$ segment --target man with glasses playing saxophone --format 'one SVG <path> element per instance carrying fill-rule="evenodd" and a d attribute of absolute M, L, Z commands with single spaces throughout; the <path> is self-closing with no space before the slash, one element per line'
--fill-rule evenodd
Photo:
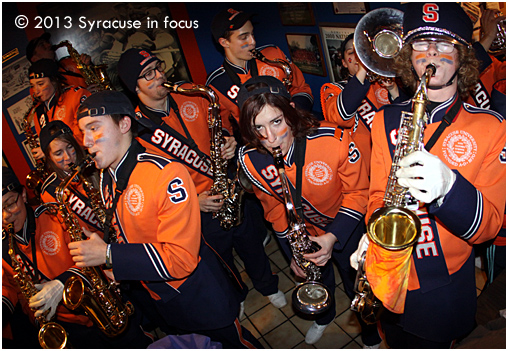
<path fill-rule="evenodd" d="M 23 311 L 36 326 L 35 333 L 40 330 L 48 330 L 39 337 L 39 342 L 43 348 L 144 348 L 151 342 L 141 331 L 128 333 L 123 337 L 110 338 L 105 335 L 83 314 L 76 314 L 65 307 L 62 302 L 62 294 L 66 280 L 75 275 L 81 276 L 80 270 L 76 267 L 67 247 L 70 240 L 70 236 L 58 219 L 43 205 L 34 210 L 27 202 L 27 191 L 20 184 L 14 172 L 10 168 L 2 167 L 2 225 L 4 232 L 2 243 L 4 249 L 2 264 L 3 330 L 12 321 L 12 341 L 4 340 L 4 346 L 9 345 L 13 348 L 21 347 L 26 339 L 30 339 L 29 330 L 13 321 L 20 321 L 16 306 L 20 304 Z M 12 254 L 7 255 L 7 249 L 12 249 Z M 17 264 L 13 263 L 12 257 L 16 257 Z M 12 224 L 12 232 L 7 228 Z"/>
<path fill-rule="evenodd" d="M 394 172 L 396 185 L 405 188 L 416 201 L 407 204 L 405 208 L 419 217 L 421 232 L 415 246 L 407 248 L 407 256 L 395 259 L 402 251 L 393 251 L 363 238 L 358 249 L 351 257 L 351 264 L 356 267 L 363 251 L 367 250 L 365 265 L 366 275 L 374 293 L 387 309 L 380 316 L 388 346 L 392 348 L 450 348 L 455 340 L 468 334 L 475 327 L 476 294 L 473 245 L 493 238 L 501 227 L 504 213 L 506 176 L 505 121 L 498 113 L 462 103 L 477 80 L 478 65 L 471 47 L 472 22 L 457 3 L 411 3 L 406 6 L 403 20 L 404 46 L 395 60 L 395 70 L 405 84 L 413 88 L 425 86 L 423 74 L 429 78 L 425 89 L 418 89 L 426 99 L 418 100 L 419 94 L 415 94 L 412 107 L 411 101 L 396 105 L 388 105 L 376 114 L 372 130 L 371 183 L 367 218 L 374 219 L 373 212 L 384 205 L 389 174 Z M 410 152 L 392 167 L 392 155 L 397 149 L 396 133 L 402 134 L 401 113 L 413 111 L 413 120 L 422 104 L 427 115 L 423 138 L 425 149 Z"/>

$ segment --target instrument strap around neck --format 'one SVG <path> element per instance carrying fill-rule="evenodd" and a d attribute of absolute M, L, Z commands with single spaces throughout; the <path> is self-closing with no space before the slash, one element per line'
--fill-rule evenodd
<path fill-rule="evenodd" d="M 455 102 L 445 115 L 442 120 L 440 124 L 426 144 L 425 149 L 430 152 L 432 148 L 446 128 L 453 122 L 459 111 L 462 104 L 460 97 L 457 97 Z"/>
<path fill-rule="evenodd" d="M 295 190 L 291 189 L 292 196 L 295 203 L 295 209 L 302 220 L 304 218 L 301 198 L 302 188 L 302 169 L 304 164 L 306 148 L 306 144 L 307 138 L 303 137 L 296 140 L 295 145 L 295 162 L 297 169 L 296 173 L 296 177 Z"/>
<path fill-rule="evenodd" d="M 224 68 L 226 72 L 234 84 L 239 87 L 242 85 L 241 80 L 239 76 L 234 70 L 230 63 L 226 60 L 224 60 L 223 65 Z M 255 77 L 259 76 L 256 60 L 257 59 L 253 58 L 249 61 L 249 65 L 251 77 Z"/>

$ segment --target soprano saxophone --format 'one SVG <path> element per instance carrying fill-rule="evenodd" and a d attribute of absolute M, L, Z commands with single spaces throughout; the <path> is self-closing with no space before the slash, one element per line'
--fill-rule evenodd
<path fill-rule="evenodd" d="M 14 278 L 22 294 L 27 302 L 35 295 L 39 292 L 34 283 L 31 277 L 24 269 L 16 255 L 15 249 L 16 245 L 15 241 L 13 224 L 11 222 L 7 228 L 7 234 L 3 228 L 4 234 L 9 236 L 9 247 L 8 252 L 10 256 L 12 265 L 14 272 Z M 50 310 L 46 310 L 40 317 L 35 317 L 40 327 L 38 334 L 38 341 L 42 348 L 47 349 L 64 349 L 67 345 L 67 334 L 64 328 L 58 323 L 46 320 L 46 317 Z M 33 309 L 34 313 L 37 310 Z"/>
<path fill-rule="evenodd" d="M 119 290 L 114 282 L 109 280 L 106 276 L 102 266 L 82 267 L 82 272 L 91 285 L 87 286 L 81 277 L 77 276 L 73 276 L 66 281 L 63 293 L 63 301 L 66 307 L 71 310 L 75 310 L 81 308 L 85 313 L 103 333 L 109 337 L 113 337 L 121 334 L 127 328 L 129 316 L 133 314 L 134 308 L 130 302 L 124 303 L 121 298 Z M 56 198 L 58 205 L 58 209 L 65 223 L 72 241 L 82 241 L 84 235 L 77 218 L 72 211 L 66 199 L 65 191 L 75 177 L 84 169 L 93 163 L 93 158 L 89 155 L 81 165 L 71 165 L 71 172 L 56 189 Z"/>
<path fill-rule="evenodd" d="M 426 68 L 413 99 L 412 112 L 403 112 L 401 118 L 397 141 L 384 197 L 384 206 L 374 211 L 367 223 L 367 234 L 374 243 L 388 250 L 402 250 L 413 246 L 419 238 L 421 231 L 421 222 L 417 215 L 407 207 L 415 200 L 409 192 L 408 188 L 400 186 L 397 182 L 396 171 L 400 168 L 399 163 L 402 158 L 415 151 L 422 150 L 424 146 L 423 141 L 424 131 L 427 121 L 427 116 L 425 110 L 428 101 L 427 86 L 429 81 L 436 71 L 435 65 L 429 64 Z M 366 277 L 363 257 L 359 267 L 355 289 L 357 293 L 352 303 L 351 309 L 360 313 L 365 322 L 374 323 L 377 318 L 381 304 L 374 295 Z M 410 256 L 411 251 L 407 251 Z"/>
<path fill-rule="evenodd" d="M 293 77 L 293 73 L 292 69 L 290 65 L 286 60 L 278 59 L 272 60 L 268 59 L 262 54 L 260 50 L 254 49 L 251 52 L 254 58 L 255 58 L 263 62 L 271 65 L 275 65 L 282 69 L 285 73 L 286 76 L 282 81 L 288 90 L 291 85 L 292 85 Z"/>
<path fill-rule="evenodd" d="M 84 64 L 79 54 L 69 41 L 65 40 L 56 45 L 52 47 L 54 51 L 62 47 L 66 47 L 71 58 L 74 62 L 81 73 L 84 79 L 87 86 L 94 84 L 96 84 L 99 90 L 113 90 L 111 82 L 107 73 L 107 64 L 98 65 L 88 64 Z"/>
<path fill-rule="evenodd" d="M 319 282 L 321 279 L 321 273 L 320 268 L 310 261 L 306 260 L 302 255 L 313 252 L 312 242 L 307 236 L 305 223 L 295 210 L 294 204 L 288 183 L 285 175 L 284 160 L 280 147 L 273 148 L 274 163 L 278 171 L 281 184 L 289 228 L 286 236 L 290 245 L 293 257 L 298 265 L 306 274 L 306 282 L 298 286 L 293 293 L 293 304 L 297 310 L 307 314 L 315 314 L 320 313 L 328 309 L 331 305 L 331 301 L 329 289 L 323 284 Z"/>
<path fill-rule="evenodd" d="M 222 227 L 226 230 L 241 223 L 240 204 L 241 190 L 236 181 L 229 179 L 227 175 L 228 160 L 224 159 L 221 155 L 221 149 L 224 144 L 224 138 L 222 132 L 222 124 L 221 117 L 219 113 L 219 104 L 218 97 L 213 89 L 202 85 L 193 85 L 192 88 L 186 89 L 178 85 L 174 85 L 166 82 L 161 85 L 175 92 L 186 94 L 205 94 L 210 101 L 208 111 L 208 124 L 211 136 L 210 156 L 211 162 L 211 167 L 213 174 L 213 183 L 210 190 L 212 195 L 222 194 L 223 198 L 223 204 L 219 211 L 213 213 L 213 218 L 218 218 Z"/>
<path fill-rule="evenodd" d="M 45 179 L 49 176 L 49 172 L 47 170 L 46 165 L 43 159 L 36 159 L 36 169 L 31 171 L 26 178 L 26 185 L 29 189 L 34 190 L 37 196 L 39 196 Z M 37 105 L 35 100 L 32 105 L 29 109 L 25 114 L 22 123 L 22 127 L 25 132 L 27 142 L 30 148 L 31 149 L 35 149 L 40 147 L 37 137 L 33 132 L 31 126 L 31 121 L 30 117 L 34 115 L 32 112 Z"/>

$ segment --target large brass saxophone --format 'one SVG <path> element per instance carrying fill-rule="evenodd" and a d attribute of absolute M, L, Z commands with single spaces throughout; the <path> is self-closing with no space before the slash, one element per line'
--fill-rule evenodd
<path fill-rule="evenodd" d="M 87 86 L 94 84 L 96 84 L 99 91 L 104 90 L 113 90 L 111 82 L 107 73 L 107 65 L 103 64 L 102 65 L 84 64 L 81 58 L 79 53 L 74 49 L 72 45 L 69 41 L 65 40 L 56 45 L 52 46 L 53 50 L 57 50 L 57 49 L 65 46 L 66 47 L 71 58 L 75 63 L 77 67 L 81 73 L 84 79 Z"/>
<path fill-rule="evenodd" d="M 409 192 L 408 188 L 400 186 L 397 182 L 396 171 L 400 168 L 399 163 L 402 158 L 413 152 L 424 149 L 423 136 L 427 121 L 425 109 L 428 101 L 427 86 L 430 79 L 436 72 L 436 66 L 430 63 L 426 68 L 413 99 L 412 112 L 402 112 L 397 142 L 384 196 L 384 207 L 375 210 L 367 222 L 367 234 L 374 243 L 388 250 L 402 250 L 413 246 L 417 241 L 421 232 L 421 223 L 417 215 L 407 207 L 416 201 Z M 364 269 L 362 260 L 355 285 L 359 289 L 350 309 L 360 312 L 366 322 L 372 322 L 372 317 L 378 314 L 372 309 L 380 307 L 373 294 L 370 285 L 357 280 L 363 277 L 366 281 Z M 408 255 L 412 254 L 410 249 Z"/>
<path fill-rule="evenodd" d="M 293 77 L 293 73 L 292 69 L 290 65 L 287 61 L 280 59 L 271 60 L 266 58 L 259 50 L 255 49 L 254 48 L 251 52 L 254 58 L 255 58 L 265 63 L 278 66 L 280 68 L 282 68 L 285 73 L 286 76 L 282 81 L 288 90 L 291 85 L 292 85 Z"/>
<path fill-rule="evenodd" d="M 48 310 L 36 319 L 40 327 L 38 334 L 38 341 L 42 348 L 47 349 L 62 349 L 66 347 L 67 343 L 67 334 L 64 328 L 59 324 L 55 322 L 46 320 L 46 317 L 50 310 Z M 32 280 L 31 276 L 24 271 L 23 267 L 16 257 L 15 246 L 15 242 L 13 225 L 12 223 L 7 226 L 7 234 L 4 228 L 4 235 L 9 235 L 9 247 L 8 252 L 10 256 L 12 265 L 14 272 L 14 278 L 22 294 L 28 303 L 29 299 L 39 292 Z M 33 309 L 34 313 L 37 310 Z"/>
<path fill-rule="evenodd" d="M 241 196 L 241 190 L 236 181 L 229 179 L 227 175 L 228 161 L 221 156 L 221 149 L 224 144 L 224 138 L 222 132 L 222 121 L 219 112 L 219 104 L 218 97 L 213 89 L 202 85 L 193 85 L 192 88 L 186 89 L 180 86 L 169 83 L 163 83 L 163 86 L 175 92 L 185 94 L 202 94 L 206 95 L 210 102 L 208 112 L 208 124 L 211 136 L 210 156 L 213 175 L 213 183 L 210 190 L 212 195 L 223 194 L 223 204 L 219 211 L 213 213 L 213 218 L 218 218 L 220 222 L 221 227 L 228 231 L 232 227 L 240 224 L 242 219 L 240 213 L 239 197 Z"/>
<path fill-rule="evenodd" d="M 280 147 L 273 148 L 274 163 L 278 171 L 281 184 L 289 228 L 286 236 L 290 245 L 293 257 L 298 265 L 306 274 L 306 282 L 296 287 L 293 293 L 293 304 L 297 310 L 307 314 L 315 314 L 320 313 L 328 309 L 331 304 L 330 292 L 326 286 L 319 282 L 321 279 L 321 272 L 319 267 L 312 262 L 307 260 L 302 255 L 313 252 L 312 242 L 308 237 L 305 224 L 296 211 L 288 183 L 285 175 L 284 162 L 283 156 Z"/>
<path fill-rule="evenodd" d="M 29 189 L 33 190 L 38 197 L 40 195 L 44 181 L 49 176 L 49 172 L 47 170 L 46 165 L 43 159 L 36 159 L 36 169 L 29 172 L 26 178 L 26 185 Z M 33 132 L 31 126 L 31 118 L 34 114 L 33 112 L 38 103 L 35 100 L 32 105 L 29 109 L 24 115 L 22 123 L 22 127 L 25 132 L 27 142 L 31 150 L 40 147 L 37 136 Z"/>
<path fill-rule="evenodd" d="M 132 304 L 123 302 L 116 284 L 108 279 L 105 274 L 102 266 L 82 268 L 82 272 L 90 283 L 88 287 L 80 276 L 73 276 L 66 281 L 63 293 L 63 301 L 65 306 L 71 310 L 75 310 L 81 308 L 85 313 L 97 326 L 106 336 L 113 337 L 119 335 L 126 329 L 129 317 L 134 311 Z M 58 209 L 65 223 L 72 241 L 78 241 L 83 240 L 83 232 L 77 218 L 72 211 L 66 199 L 65 191 L 75 177 L 84 169 L 93 163 L 93 158 L 89 155 L 81 165 L 71 165 L 71 172 L 56 189 L 56 198 L 58 205 Z"/>

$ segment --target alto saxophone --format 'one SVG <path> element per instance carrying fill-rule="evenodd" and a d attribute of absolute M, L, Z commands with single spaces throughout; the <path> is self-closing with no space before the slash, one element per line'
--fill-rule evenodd
<path fill-rule="evenodd" d="M 321 279 L 321 269 L 312 262 L 305 259 L 303 255 L 314 251 L 312 242 L 308 237 L 305 224 L 296 211 L 288 183 L 285 175 L 284 160 L 280 147 L 273 148 L 274 163 L 278 171 L 281 184 L 289 228 L 286 237 L 288 239 L 291 249 L 293 258 L 297 264 L 306 274 L 306 282 L 295 288 L 292 296 L 293 300 L 293 304 L 297 310 L 307 314 L 315 314 L 320 313 L 328 309 L 331 305 L 330 293 L 327 287 L 323 284 L 319 282 Z"/>
<path fill-rule="evenodd" d="M 11 222 L 7 228 L 7 233 L 3 230 L 3 236 L 9 235 L 9 247 L 8 252 L 10 256 L 12 265 L 14 272 L 14 278 L 22 294 L 27 302 L 35 295 L 39 292 L 34 283 L 30 275 L 24 271 L 23 267 L 16 257 L 14 231 L 13 225 Z M 50 310 L 46 310 L 40 317 L 35 317 L 40 327 L 38 334 L 38 341 L 42 348 L 47 349 L 62 349 L 66 347 L 67 343 L 67 334 L 64 328 L 58 323 L 46 320 L 46 317 Z M 31 309 L 35 312 L 37 309 Z"/>
<path fill-rule="evenodd" d="M 208 124 L 211 135 L 211 142 L 210 151 L 211 167 L 213 175 L 213 183 L 210 190 L 212 195 L 222 194 L 223 198 L 223 204 L 219 211 L 213 213 L 213 218 L 218 218 L 222 227 L 226 230 L 241 223 L 240 207 L 239 202 L 241 195 L 241 190 L 235 181 L 228 178 L 227 173 L 228 160 L 224 159 L 221 155 L 221 149 L 224 144 L 224 138 L 222 132 L 222 124 L 221 117 L 219 113 L 219 104 L 218 97 L 213 89 L 202 85 L 193 85 L 191 89 L 186 89 L 179 86 L 168 83 L 161 84 L 167 88 L 178 93 L 189 94 L 201 93 L 206 95 L 210 102 L 208 110 Z"/>
<path fill-rule="evenodd" d="M 51 49 L 56 50 L 62 47 L 66 47 L 71 58 L 75 63 L 77 67 L 81 73 L 84 79 L 87 86 L 94 84 L 96 84 L 99 91 L 104 90 L 113 90 L 111 82 L 107 73 L 107 64 L 98 65 L 88 64 L 84 64 L 81 58 L 79 53 L 75 50 L 70 42 L 65 40 L 54 46 Z"/>
<path fill-rule="evenodd" d="M 133 314 L 134 308 L 130 302 L 125 303 L 123 302 L 118 289 L 114 282 L 109 280 L 106 276 L 101 266 L 82 268 L 82 272 L 90 283 L 90 286 L 86 286 L 82 278 L 78 276 L 73 276 L 66 281 L 63 293 L 63 301 L 65 306 L 71 310 L 82 308 L 87 316 L 96 324 L 103 333 L 109 337 L 113 337 L 119 335 L 126 329 L 129 316 Z M 84 169 L 93 163 L 93 158 L 89 155 L 81 165 L 71 165 L 71 172 L 56 189 L 56 198 L 58 205 L 58 209 L 65 223 L 72 241 L 82 241 L 84 235 L 77 218 L 72 211 L 66 199 L 65 191 L 73 179 Z"/>
<path fill-rule="evenodd" d="M 436 66 L 430 63 L 426 68 L 413 99 L 412 112 L 402 112 L 397 142 L 384 196 L 384 206 L 374 211 L 367 223 L 367 234 L 374 243 L 388 250 L 402 250 L 414 245 L 420 236 L 421 230 L 421 223 L 419 217 L 407 207 L 416 201 L 409 192 L 408 188 L 400 186 L 397 182 L 396 171 L 400 168 L 399 163 L 402 158 L 413 152 L 424 149 L 423 136 L 427 121 L 425 109 L 428 101 L 427 86 L 430 79 L 436 72 Z M 357 281 L 362 277 L 366 279 L 362 260 L 355 285 L 358 290 L 351 306 L 352 310 L 360 312 L 365 321 L 372 321 L 372 316 L 378 313 L 371 308 L 378 308 L 379 304 L 371 290 L 370 284 Z"/>
<path fill-rule="evenodd" d="M 49 176 L 49 172 L 47 170 L 46 165 L 43 159 L 36 159 L 36 169 L 29 172 L 26 178 L 26 185 L 29 189 L 33 190 L 38 197 L 40 195 L 44 181 Z M 32 105 L 29 109 L 24 115 L 22 123 L 22 127 L 25 132 L 27 142 L 31 150 L 32 149 L 39 148 L 40 146 L 37 140 L 37 136 L 33 132 L 31 126 L 31 122 L 30 117 L 34 115 L 32 112 L 37 105 L 38 104 L 34 101 Z"/>
<path fill-rule="evenodd" d="M 255 49 L 254 48 L 251 52 L 254 58 L 255 58 L 265 63 L 278 66 L 284 70 L 286 76 L 282 81 L 288 90 L 291 85 L 292 85 L 293 77 L 293 73 L 292 69 L 290 65 L 287 61 L 280 59 L 271 60 L 266 58 L 259 50 Z"/>

